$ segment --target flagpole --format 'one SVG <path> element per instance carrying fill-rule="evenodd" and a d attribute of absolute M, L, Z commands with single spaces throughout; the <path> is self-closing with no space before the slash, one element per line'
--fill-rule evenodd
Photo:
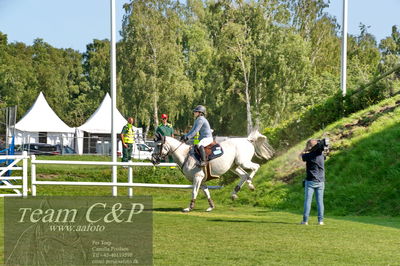
<path fill-rule="evenodd" d="M 342 96 L 344 97 L 346 96 L 347 88 L 347 46 L 348 18 L 348 0 L 343 0 L 343 9 L 342 30 L 342 37 L 341 58 L 341 84 Z"/>
<path fill-rule="evenodd" d="M 116 54 L 115 31 L 115 0 L 110 0 L 111 20 L 111 27 L 110 58 L 111 56 L 110 64 L 111 74 L 110 72 L 111 82 L 111 129 L 112 151 L 112 162 L 117 162 L 117 143 L 115 123 L 116 97 Z M 112 166 L 112 182 L 117 184 L 117 166 Z M 117 197 L 117 186 L 112 186 L 112 195 Z"/>

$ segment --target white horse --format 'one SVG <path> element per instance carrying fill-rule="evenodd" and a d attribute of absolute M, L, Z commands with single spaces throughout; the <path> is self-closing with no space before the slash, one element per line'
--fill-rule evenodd
<path fill-rule="evenodd" d="M 273 156 L 273 150 L 268 143 L 266 137 L 257 131 L 253 131 L 247 138 L 231 138 L 220 143 L 223 150 L 223 155 L 210 161 L 211 171 L 211 175 L 216 176 L 221 176 L 229 170 L 231 170 L 241 178 L 240 181 L 233 191 L 231 196 L 233 200 L 238 198 L 237 194 L 246 181 L 251 190 L 255 189 L 252 180 L 260 165 L 251 161 L 254 155 L 260 158 L 267 160 Z M 193 186 L 192 194 L 192 198 L 188 208 L 183 209 L 184 212 L 189 212 L 194 208 L 195 202 L 200 187 L 204 191 L 209 203 L 208 211 L 214 210 L 215 206 L 212 200 L 207 186 L 205 183 L 205 174 L 203 168 L 197 166 L 197 162 L 195 158 L 189 154 L 191 146 L 170 137 L 164 137 L 160 135 L 156 135 L 156 139 L 157 145 L 153 153 L 152 158 L 153 164 L 158 164 L 160 160 L 168 155 L 172 156 L 175 163 L 177 163 L 188 180 L 192 182 Z M 248 174 L 244 169 L 251 170 Z"/>

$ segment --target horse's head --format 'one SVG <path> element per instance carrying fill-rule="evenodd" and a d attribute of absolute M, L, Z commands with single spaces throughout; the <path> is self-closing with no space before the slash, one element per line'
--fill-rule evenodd
<path fill-rule="evenodd" d="M 156 143 L 156 147 L 155 147 L 152 155 L 151 162 L 155 165 L 160 163 L 160 161 L 164 159 L 168 154 L 169 150 L 169 146 L 167 145 L 166 144 L 166 138 L 159 133 L 156 133 L 155 135 L 154 142 Z"/>

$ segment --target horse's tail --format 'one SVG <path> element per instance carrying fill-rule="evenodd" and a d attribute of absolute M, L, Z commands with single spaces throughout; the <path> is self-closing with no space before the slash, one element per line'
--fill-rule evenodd
<path fill-rule="evenodd" d="M 274 154 L 274 150 L 270 145 L 268 142 L 267 137 L 261 134 L 258 130 L 253 130 L 249 135 L 247 139 L 252 143 L 255 149 L 255 153 L 258 158 L 267 160 L 271 158 Z"/>

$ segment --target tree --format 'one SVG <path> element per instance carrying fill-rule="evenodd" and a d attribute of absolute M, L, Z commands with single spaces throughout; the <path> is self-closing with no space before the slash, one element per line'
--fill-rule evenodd
<path fill-rule="evenodd" d="M 379 47 L 382 52 L 382 60 L 379 65 L 379 72 L 384 73 L 392 69 L 400 64 L 400 32 L 396 25 L 392 26 L 392 31 L 391 36 L 381 40 Z M 385 85 L 390 91 L 391 96 L 395 93 L 396 89 L 400 88 L 400 75 L 397 70 L 397 73 L 394 73 L 389 76 L 390 77 L 385 79 L 386 84 Z"/>
<path fill-rule="evenodd" d="M 37 80 L 35 71 L 32 65 L 32 49 L 24 44 L 22 43 L 7 44 L 7 35 L 0 33 L 1 38 L 0 49 L 0 99 L 3 106 L 11 106 L 18 105 L 18 113 L 17 120 L 21 117 L 33 102 L 37 95 L 36 91 L 37 85 Z"/>
<path fill-rule="evenodd" d="M 244 100 L 246 105 L 247 129 L 248 134 L 252 131 L 253 127 L 252 114 L 251 109 L 249 81 L 250 76 L 251 72 L 251 62 L 257 51 L 256 47 L 252 46 L 252 41 L 249 35 L 249 29 L 246 24 L 242 25 L 234 22 L 229 22 L 223 27 L 222 34 L 224 39 L 224 47 L 227 52 L 226 56 L 234 56 L 238 61 L 239 66 L 237 67 L 240 69 L 242 76 L 242 82 L 244 89 Z"/>
<path fill-rule="evenodd" d="M 109 40 L 98 40 L 96 39 L 91 43 L 86 46 L 86 51 L 83 55 L 83 61 L 84 73 L 87 78 L 89 85 L 91 89 L 90 94 L 90 98 L 97 102 L 101 101 L 105 94 L 111 92 L 110 85 L 110 44 Z"/>
<path fill-rule="evenodd" d="M 201 0 L 188 1 L 187 5 L 181 8 L 182 28 L 182 54 L 184 58 L 184 73 L 193 88 L 192 94 L 182 103 L 181 110 L 175 122 L 175 128 L 186 129 L 193 123 L 193 117 L 188 115 L 194 106 L 201 104 L 207 106 L 207 112 L 210 117 L 213 117 L 213 113 L 215 109 L 216 103 L 213 96 L 217 94 L 217 87 L 208 88 L 208 82 L 211 77 L 212 66 L 213 57 L 215 54 L 206 24 L 204 22 L 207 18 L 206 11 Z"/>
<path fill-rule="evenodd" d="M 388 70 L 398 64 L 400 64 L 400 32 L 395 24 L 393 27 L 392 25 L 392 31 L 391 36 L 387 37 L 380 42 L 379 47 L 379 48 L 382 52 L 382 57 L 383 61 L 381 65 L 381 71 L 384 72 Z"/>
<path fill-rule="evenodd" d="M 86 119 L 85 112 L 78 112 L 75 108 L 75 100 L 82 92 L 86 92 L 88 88 L 85 76 L 83 75 L 82 60 L 82 55 L 78 52 L 71 49 L 57 49 L 52 47 L 41 39 L 36 39 L 32 47 L 32 64 L 37 81 L 36 97 L 40 90 L 44 93 L 50 105 L 57 114 L 68 124 L 72 126 L 77 126 Z"/>
<path fill-rule="evenodd" d="M 360 34 L 356 36 L 351 36 L 348 40 L 348 87 L 358 88 L 359 86 L 368 82 L 376 75 L 381 57 L 377 46 L 376 41 L 374 36 L 367 32 L 368 27 L 360 23 Z"/>
<path fill-rule="evenodd" d="M 182 38 L 181 32 L 182 26 L 179 14 L 179 3 L 175 3 L 168 0 L 156 1 L 146 1 L 138 0 L 124 6 L 127 13 L 124 19 L 122 34 L 123 38 L 121 45 L 126 57 L 124 61 L 122 72 L 124 91 L 124 97 L 133 97 L 133 101 L 126 106 L 131 107 L 138 113 L 138 117 L 148 129 L 152 123 L 154 127 L 158 126 L 158 115 L 160 111 L 169 113 L 172 119 L 176 117 L 183 111 L 181 107 L 183 102 L 192 95 L 193 89 L 184 72 L 184 65 L 181 46 Z M 154 123 L 150 122 L 152 118 Z"/>

